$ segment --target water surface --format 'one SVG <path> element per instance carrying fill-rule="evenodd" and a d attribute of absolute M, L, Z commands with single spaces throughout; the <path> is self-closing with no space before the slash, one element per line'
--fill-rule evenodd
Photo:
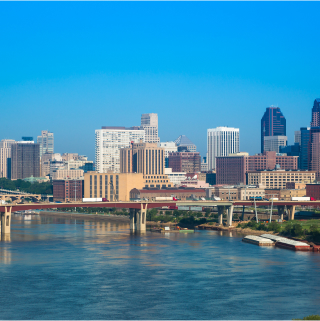
<path fill-rule="evenodd" d="M 11 238 L 0 242 L 0 254 L 1 300 L 0 319 L 186 319 L 291 319 L 313 314 L 320 314 L 320 288 L 319 283 L 320 255 L 316 253 L 304 253 L 275 248 L 264 248 L 241 242 L 241 236 L 213 231 L 198 231 L 193 234 L 163 234 L 147 232 L 146 235 L 130 235 L 128 223 L 95 222 L 87 220 L 57 218 L 36 215 L 30 220 L 24 220 L 22 216 L 13 215 Z"/>

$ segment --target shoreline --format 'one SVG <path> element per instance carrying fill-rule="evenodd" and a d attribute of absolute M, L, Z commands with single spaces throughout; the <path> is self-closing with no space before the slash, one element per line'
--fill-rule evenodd
<path fill-rule="evenodd" d="M 117 222 L 130 223 L 130 220 L 128 216 L 113 215 L 93 214 L 76 213 L 70 212 L 48 211 L 39 211 L 39 215 L 47 216 L 51 216 L 65 218 L 67 217 L 77 219 L 75 218 L 83 219 L 87 219 L 93 221 L 105 221 L 105 220 Z M 172 222 L 164 223 L 160 223 L 152 221 L 147 221 L 146 224 L 148 226 L 174 226 L 177 224 Z"/>

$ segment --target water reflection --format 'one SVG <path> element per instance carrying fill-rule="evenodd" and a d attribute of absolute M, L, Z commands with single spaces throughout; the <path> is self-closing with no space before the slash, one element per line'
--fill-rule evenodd
<path fill-rule="evenodd" d="M 319 313 L 317 303 L 320 299 L 320 288 L 310 275 L 317 276 L 320 270 L 320 255 L 316 253 L 298 253 L 286 250 L 268 247 L 264 248 L 241 242 L 241 237 L 235 233 L 219 231 L 200 231 L 193 233 L 130 233 L 128 221 L 93 221 L 82 219 L 51 216 L 31 216 L 31 220 L 13 215 L 11 240 L 0 243 L 0 273 L 2 289 L 10 289 L 2 299 L 0 319 L 205 319 L 291 319 Z"/>

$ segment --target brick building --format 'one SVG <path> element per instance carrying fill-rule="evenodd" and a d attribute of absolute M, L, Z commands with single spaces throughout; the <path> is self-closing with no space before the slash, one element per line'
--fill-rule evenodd
<path fill-rule="evenodd" d="M 216 162 L 216 176 L 217 184 L 228 184 L 232 185 L 239 184 L 246 184 L 246 174 L 250 171 L 256 171 L 271 170 L 275 169 L 276 165 L 279 165 L 281 169 L 286 170 L 297 170 L 298 166 L 298 156 L 287 156 L 278 154 L 272 151 L 270 152 L 265 152 L 261 154 L 250 156 L 246 153 L 242 153 L 230 155 L 226 157 L 217 157 Z"/>
<path fill-rule="evenodd" d="M 174 153 L 169 153 L 168 160 L 168 167 L 173 169 L 171 170 L 174 172 L 182 172 L 191 173 L 200 172 L 201 170 L 201 157 L 199 152 L 172 152 Z"/>
<path fill-rule="evenodd" d="M 59 201 L 63 202 L 74 201 L 82 201 L 83 195 L 83 180 L 53 180 L 53 201 Z"/>
<path fill-rule="evenodd" d="M 307 184 L 306 187 L 306 195 L 307 197 L 311 197 L 315 199 L 316 200 L 320 200 L 320 184 Z"/>

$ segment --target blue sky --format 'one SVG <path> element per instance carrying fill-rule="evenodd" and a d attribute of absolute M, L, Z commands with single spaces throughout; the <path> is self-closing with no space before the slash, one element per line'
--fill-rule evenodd
<path fill-rule="evenodd" d="M 103 126 L 126 126 L 139 125 L 141 113 L 156 112 L 159 116 L 159 134 L 162 142 L 173 140 L 182 134 L 187 135 L 197 146 L 203 157 L 206 152 L 206 129 L 221 126 L 240 127 L 240 148 L 253 154 L 260 152 L 260 121 L 266 107 L 273 105 L 279 106 L 287 120 L 287 136 L 292 144 L 294 131 L 310 124 L 313 101 L 320 96 L 320 28 L 318 16 L 320 2 L 0 2 L 0 102 L 1 114 L 0 139 L 8 138 L 19 139 L 23 136 L 37 136 L 44 128 L 55 133 L 55 152 L 77 152 L 94 158 L 94 130 Z"/>

